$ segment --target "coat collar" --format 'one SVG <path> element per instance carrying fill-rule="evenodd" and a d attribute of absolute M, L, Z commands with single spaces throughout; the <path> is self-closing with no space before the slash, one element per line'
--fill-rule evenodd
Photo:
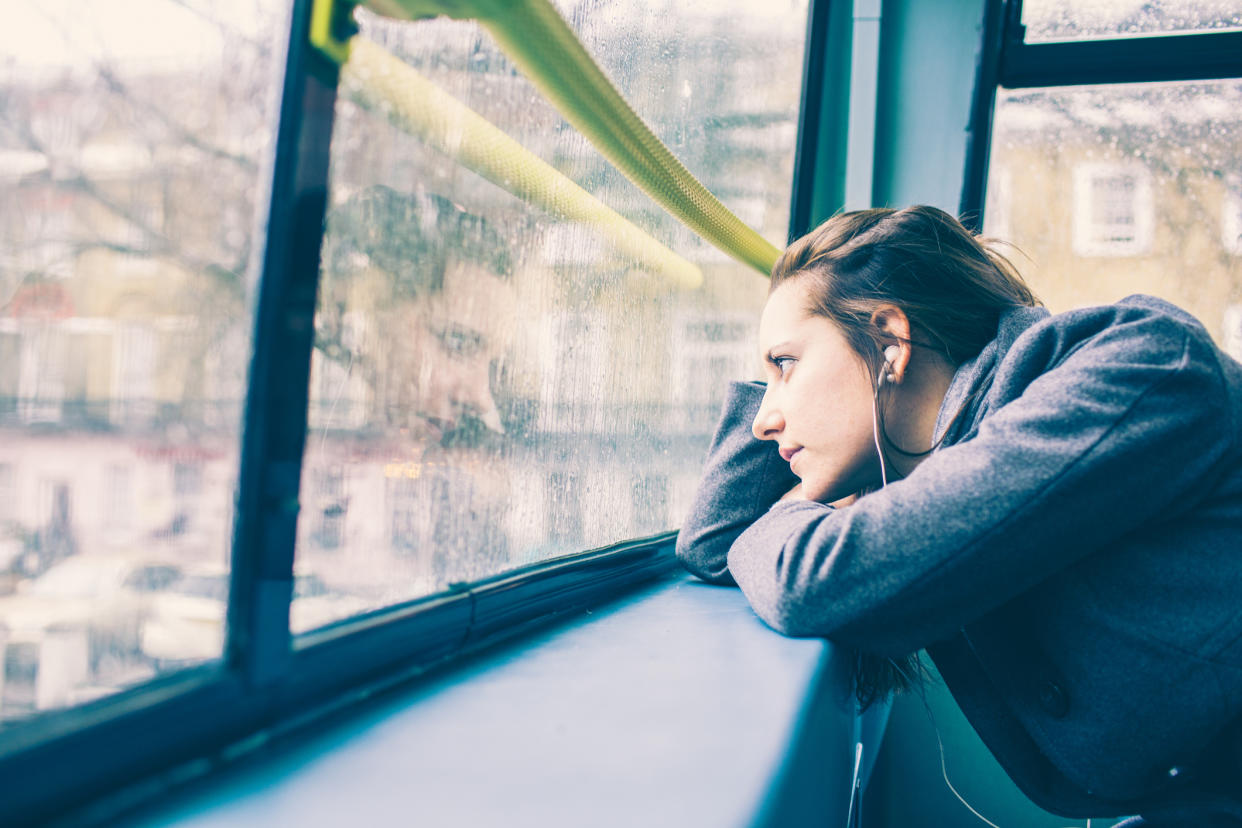
<path fill-rule="evenodd" d="M 934 446 L 950 445 L 959 441 L 969 430 L 967 425 L 976 423 L 983 400 L 999 365 L 1016 340 L 1034 324 L 1049 317 L 1049 312 L 1044 307 L 1017 307 L 1004 312 L 1000 318 L 996 337 L 975 357 L 962 363 L 956 371 L 938 413 L 934 431 Z"/>

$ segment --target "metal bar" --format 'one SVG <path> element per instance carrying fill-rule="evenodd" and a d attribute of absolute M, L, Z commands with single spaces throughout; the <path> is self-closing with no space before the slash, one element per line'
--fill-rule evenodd
<path fill-rule="evenodd" d="M 342 70 L 340 93 L 500 187 L 559 218 L 580 222 L 597 231 L 628 257 L 682 289 L 698 289 L 704 280 L 700 268 L 677 254 L 593 196 L 407 64 L 361 35 L 351 41 L 350 55 Z"/>
<path fill-rule="evenodd" d="M 986 197 L 986 186 L 990 157 L 992 123 L 1001 55 L 1001 39 L 1005 16 L 1004 0 L 988 0 L 985 5 L 971 111 L 969 120 L 964 175 L 958 214 L 966 227 L 979 233 L 983 226 Z"/>
<path fill-rule="evenodd" d="M 445 14 L 458 19 L 477 19 L 546 99 L 622 173 L 684 224 L 723 251 L 766 276 L 779 254 L 777 248 L 740 220 L 698 181 L 653 133 L 618 92 L 549 0 L 366 0 L 371 11 L 400 19 L 418 19 Z"/>
<path fill-rule="evenodd" d="M 1007 88 L 1021 88 L 1074 85 L 1203 80 L 1242 77 L 1242 31 L 1231 31 L 1082 41 L 1027 44 L 1023 42 L 1007 43 L 1001 62 L 999 84 Z"/>
<path fill-rule="evenodd" d="M 822 122 L 823 101 L 829 30 L 830 10 L 833 0 L 809 0 L 806 42 L 804 48 L 803 76 L 792 186 L 788 241 L 792 242 L 809 231 L 814 220 L 812 209 L 818 174 L 818 152 Z"/>
<path fill-rule="evenodd" d="M 329 152 L 339 67 L 309 43 L 312 0 L 296 0 L 293 9 L 267 209 L 266 236 L 255 314 L 253 348 L 242 443 L 232 559 L 226 661 L 252 687 L 270 683 L 283 672 L 290 650 L 289 618 L 299 485 L 306 425 L 306 410 L 323 221 L 326 204 Z"/>
<path fill-rule="evenodd" d="M 877 104 L 882 0 L 854 0 L 847 162 L 845 192 L 845 210 L 870 208 L 873 201 Z"/>

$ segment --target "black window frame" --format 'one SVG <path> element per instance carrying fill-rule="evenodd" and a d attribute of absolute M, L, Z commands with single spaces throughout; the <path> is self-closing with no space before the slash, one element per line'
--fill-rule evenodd
<path fill-rule="evenodd" d="M 1043 88 L 1130 83 L 1233 79 L 1242 77 L 1242 31 L 1196 31 L 1148 36 L 1103 38 L 1027 43 L 1022 18 L 1022 0 L 986 0 L 982 30 L 982 41 L 972 105 L 963 188 L 959 210 L 965 223 L 977 232 L 982 228 L 994 109 L 997 89 Z"/>

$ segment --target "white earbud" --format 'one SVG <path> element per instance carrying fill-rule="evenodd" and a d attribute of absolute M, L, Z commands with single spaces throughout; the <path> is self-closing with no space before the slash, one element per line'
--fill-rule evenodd
<path fill-rule="evenodd" d="M 884 354 L 885 362 L 877 378 L 877 390 L 885 382 L 894 382 L 896 378 L 892 371 L 892 363 L 900 356 L 900 348 L 894 344 L 884 349 Z"/>

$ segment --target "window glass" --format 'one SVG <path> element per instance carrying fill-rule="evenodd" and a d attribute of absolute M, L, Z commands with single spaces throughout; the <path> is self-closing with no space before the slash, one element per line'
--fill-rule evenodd
<path fill-rule="evenodd" d="M 1242 7 L 1234 0 L 1023 0 L 1022 11 L 1026 42 L 1090 39 L 1224 30 L 1242 28 Z"/>
<path fill-rule="evenodd" d="M 480 27 L 468 21 L 381 21 L 360 11 L 363 33 L 624 218 L 643 242 L 619 245 L 614 227 L 565 220 L 472 171 L 465 130 L 434 146 L 403 130 L 407 110 L 449 118 L 425 97 L 376 98 L 377 78 L 346 79 L 337 109 L 302 492 L 296 571 L 318 576 L 326 591 L 294 601 L 294 630 L 367 608 L 405 600 L 536 561 L 674 528 L 695 484 L 727 380 L 756 375 L 755 327 L 767 280 L 700 240 L 619 174 L 542 98 Z M 786 236 L 807 3 L 615 2 L 592 0 L 559 8 L 621 92 L 684 164 L 731 209 L 778 246 Z M 646 251 L 664 250 L 702 269 L 702 286 L 681 288 Z M 525 162 L 514 162 L 511 178 L 522 177 Z"/>
<path fill-rule="evenodd" d="M 173 0 L 42 0 L 9 5 L 0 34 L 0 447 L 0 722 L 93 699 L 144 681 L 176 665 L 220 656 L 224 593 L 218 589 L 202 613 L 182 598 L 182 580 L 203 569 L 225 573 L 249 332 L 249 299 L 256 189 L 274 115 L 272 45 L 286 25 L 278 2 Z"/>
<path fill-rule="evenodd" d="M 998 93 L 984 231 L 1016 243 L 1013 259 L 1052 311 L 1114 301 L 1135 292 L 1162 296 L 1194 313 L 1235 357 L 1242 357 L 1242 258 L 1239 254 L 1239 159 L 1242 155 L 1242 80 L 1207 83 L 1154 84 L 1005 91 Z"/>
<path fill-rule="evenodd" d="M 1227 189 L 1221 212 L 1221 221 L 1222 245 L 1228 253 L 1237 256 L 1242 256 L 1242 173 L 1228 176 L 1226 184 Z"/>

